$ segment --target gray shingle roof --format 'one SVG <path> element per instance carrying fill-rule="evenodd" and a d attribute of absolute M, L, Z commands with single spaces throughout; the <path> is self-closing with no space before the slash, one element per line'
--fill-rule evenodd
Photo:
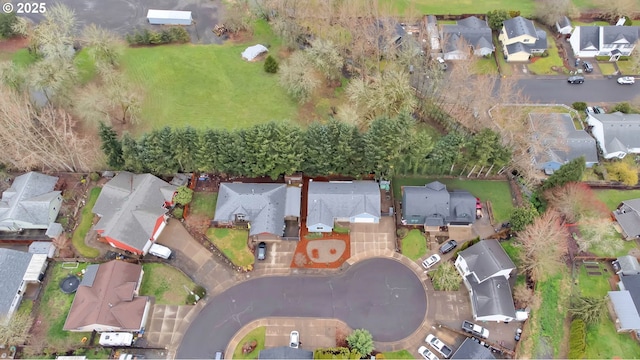
<path fill-rule="evenodd" d="M 496 359 L 493 355 L 490 350 L 479 343 L 473 340 L 473 338 L 466 338 L 461 345 L 455 352 L 450 359 L 468 359 L 487 360 Z"/>
<path fill-rule="evenodd" d="M 50 218 L 50 210 L 53 201 L 57 201 L 61 195 L 61 191 L 53 191 L 58 180 L 57 177 L 50 176 L 35 172 L 29 172 L 15 178 L 10 188 L 3 192 L 0 202 L 0 228 L 4 223 L 11 227 L 15 221 L 23 222 L 32 224 L 37 228 L 46 229 L 50 224 L 54 222 L 60 209 L 59 208 L 52 212 Z"/>
<path fill-rule="evenodd" d="M 264 349 L 259 352 L 258 359 L 313 359 L 313 352 L 308 350 L 300 349 L 301 348 L 296 349 L 286 346 L 282 346 L 284 347 L 279 347 L 267 349 Z"/>
<path fill-rule="evenodd" d="M 498 272 L 504 270 L 510 270 L 515 269 L 515 265 L 501 246 L 497 240 L 482 240 L 457 254 L 464 259 L 470 272 L 474 273 L 480 283 L 493 276 Z"/>
<path fill-rule="evenodd" d="M 634 44 L 638 40 L 639 36 L 640 27 L 636 26 L 602 26 L 602 30 L 603 44 L 623 43 Z"/>
<path fill-rule="evenodd" d="M 7 315 L 10 309 L 16 295 L 21 285 L 24 276 L 32 258 L 33 254 L 10 249 L 0 248 L 0 316 Z"/>
<path fill-rule="evenodd" d="M 539 129 L 545 129 L 545 139 L 536 138 L 536 141 L 540 141 L 544 148 L 544 150 L 535 155 L 534 159 L 539 168 L 543 168 L 546 162 L 555 162 L 563 164 L 584 155 L 586 162 L 594 163 L 598 163 L 598 158 L 596 141 L 585 130 L 577 130 L 571 118 L 568 114 L 561 114 L 557 113 L 549 114 L 544 114 L 532 113 L 530 116 L 530 123 L 535 133 Z M 554 131 L 547 131 L 550 129 Z"/>
<path fill-rule="evenodd" d="M 536 34 L 537 38 L 536 42 L 531 46 L 531 49 L 536 50 L 543 50 L 547 49 L 548 45 L 547 39 L 547 35 L 546 31 L 542 30 L 536 30 Z"/>
<path fill-rule="evenodd" d="M 572 27 L 570 19 L 566 16 L 562 16 L 558 22 L 557 23 L 558 27 L 561 29 L 567 27 Z"/>
<path fill-rule="evenodd" d="M 475 207 L 476 201 L 475 197 L 466 191 L 455 191 L 451 192 L 447 191 L 446 186 L 438 181 L 435 181 L 424 186 L 407 186 L 403 187 L 403 200 L 402 205 L 403 219 L 409 224 L 415 224 L 431 226 L 441 226 L 450 223 L 473 223 L 475 220 Z"/>
<path fill-rule="evenodd" d="M 611 300 L 614 310 L 620 322 L 621 329 L 626 330 L 640 330 L 640 316 L 629 291 L 609 291 L 608 295 Z"/>
<path fill-rule="evenodd" d="M 517 16 L 517 17 L 506 20 L 503 23 L 508 36 L 510 39 L 516 37 L 523 35 L 528 35 L 533 37 L 537 36 L 535 27 L 532 21 L 521 16 Z"/>
<path fill-rule="evenodd" d="M 373 181 L 331 182 L 323 182 L 311 181 L 308 186 L 307 225 L 324 224 L 332 228 L 335 218 L 348 218 L 363 214 L 367 214 L 379 218 L 381 215 L 380 190 L 378 184 Z"/>
<path fill-rule="evenodd" d="M 525 52 L 526 53 L 531 54 L 531 48 L 521 43 L 514 43 L 506 46 L 507 52 L 509 54 L 513 54 L 521 52 Z"/>
<path fill-rule="evenodd" d="M 442 36 L 444 40 L 444 50 L 446 53 L 464 49 L 458 49 L 462 39 L 466 45 L 472 46 L 477 50 L 483 48 L 494 50 L 491 30 L 485 21 L 473 16 L 457 21 L 456 25 L 444 25 L 442 28 Z"/>
<path fill-rule="evenodd" d="M 622 273 L 624 275 L 636 275 L 640 274 L 640 265 L 637 258 L 631 255 L 620 256 L 616 261 L 620 268 L 618 274 Z"/>
<path fill-rule="evenodd" d="M 605 153 L 611 153 L 617 151 L 622 151 L 626 152 L 632 148 L 640 148 L 640 114 L 625 114 L 618 112 L 607 114 L 589 114 L 590 117 L 602 123 L 604 139 L 604 147 Z"/>
<path fill-rule="evenodd" d="M 468 275 L 466 278 L 473 289 L 471 299 L 475 317 L 480 318 L 490 316 L 501 315 L 507 317 L 515 318 L 515 308 L 512 294 L 509 282 L 506 278 L 501 276 L 490 278 L 479 284 L 473 275 Z"/>
<path fill-rule="evenodd" d="M 585 50 L 594 49 L 599 50 L 600 36 L 600 28 L 597 26 L 581 26 L 579 34 L 580 34 L 580 50 Z"/>
<path fill-rule="evenodd" d="M 636 237 L 640 236 L 640 199 L 623 200 L 620 207 L 612 212 L 616 220 L 624 232 L 628 237 Z"/>
<path fill-rule="evenodd" d="M 260 183 L 223 183 L 220 187 L 216 207 L 214 221 L 233 222 L 237 214 L 243 214 L 251 224 L 250 235 L 266 233 L 282 236 L 284 227 L 284 217 L 288 215 L 293 216 L 299 216 L 300 202 L 299 191 L 296 195 L 295 189 L 289 192 L 285 184 Z"/>
<path fill-rule="evenodd" d="M 629 276 L 621 276 L 620 278 L 625 290 L 629 291 L 634 304 L 637 311 L 640 313 L 640 275 L 631 275 Z"/>
<path fill-rule="evenodd" d="M 103 230 L 102 236 L 109 237 L 128 245 L 136 249 L 142 250 L 147 241 L 152 237 L 157 219 L 168 211 L 163 205 L 167 202 L 171 202 L 173 194 L 177 188 L 150 174 L 133 174 L 129 172 L 121 172 L 104 185 L 92 211 L 101 217 L 95 226 L 95 230 Z"/>

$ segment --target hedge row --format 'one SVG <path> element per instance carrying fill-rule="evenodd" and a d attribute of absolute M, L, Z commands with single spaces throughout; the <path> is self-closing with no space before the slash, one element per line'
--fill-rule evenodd
<path fill-rule="evenodd" d="M 190 35 L 185 28 L 178 26 L 174 26 L 157 31 L 146 29 L 139 30 L 132 34 L 126 34 L 126 41 L 131 45 L 156 45 L 174 43 L 185 43 L 190 41 Z"/>
<path fill-rule="evenodd" d="M 360 359 L 360 355 L 357 351 L 348 349 L 347 347 L 334 347 L 332 348 L 322 348 L 314 350 L 314 359 Z"/>
<path fill-rule="evenodd" d="M 572 321 L 570 329 L 569 348 L 568 359 L 583 359 L 585 355 L 586 347 L 586 326 L 585 321 L 578 319 Z"/>

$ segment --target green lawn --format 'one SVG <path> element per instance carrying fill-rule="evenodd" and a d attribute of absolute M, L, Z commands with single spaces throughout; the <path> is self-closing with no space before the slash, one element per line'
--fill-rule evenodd
<path fill-rule="evenodd" d="M 520 260 L 520 254 L 521 248 L 516 244 L 514 239 L 506 241 L 500 241 L 500 244 L 509 256 L 516 266 L 519 266 L 521 261 Z"/>
<path fill-rule="evenodd" d="M 552 67 L 556 67 L 560 69 L 564 68 L 563 62 L 558 53 L 558 49 L 555 43 L 553 36 L 547 35 L 548 45 L 548 50 L 549 56 L 545 57 L 534 58 L 533 62 L 527 65 L 530 72 L 534 74 L 541 75 L 557 74 L 559 73 L 553 70 L 552 71 Z"/>
<path fill-rule="evenodd" d="M 505 76 L 509 76 L 513 74 L 512 67 L 509 63 L 506 62 L 502 48 L 498 39 L 497 35 L 493 34 L 493 42 L 496 46 L 495 55 L 498 61 L 499 65 L 499 71 L 501 75 Z"/>
<path fill-rule="evenodd" d="M 598 62 L 597 64 L 601 71 L 603 75 L 612 75 L 617 72 L 616 71 L 615 67 L 612 63 L 606 62 Z"/>
<path fill-rule="evenodd" d="M 385 352 L 381 354 L 383 354 L 385 359 L 391 359 L 389 360 L 396 359 L 415 359 L 408 350 L 400 350 L 400 351 L 390 352 Z"/>
<path fill-rule="evenodd" d="M 414 261 L 417 260 L 425 255 L 427 251 L 426 240 L 423 233 L 416 229 L 412 229 L 402 240 L 402 254 Z"/>
<path fill-rule="evenodd" d="M 87 202 L 83 208 L 82 207 L 80 222 L 73 234 L 72 243 L 77 252 L 83 257 L 92 258 L 99 256 L 99 251 L 85 244 L 85 238 L 92 225 L 93 218 L 94 216 L 92 212 L 93 207 L 101 191 L 101 187 L 95 187 L 91 189 Z"/>
<path fill-rule="evenodd" d="M 578 21 L 572 21 L 572 24 L 574 27 L 579 26 L 608 26 L 610 25 L 608 22 L 604 21 L 597 21 L 589 23 L 582 22 Z M 575 3 L 578 0 L 574 0 Z M 590 0 L 586 0 L 588 1 Z"/>
<path fill-rule="evenodd" d="M 81 271 L 87 267 L 88 263 L 79 263 L 77 267 L 70 269 L 63 268 L 63 263 L 58 262 L 51 265 L 52 269 L 45 288 L 38 310 L 42 320 L 41 326 L 47 326 L 46 345 L 53 351 L 64 350 L 71 350 L 82 344 L 81 339 L 85 336 L 89 337 L 91 333 L 80 333 L 70 332 L 62 330 L 72 303 L 74 298 L 74 294 L 65 294 L 60 289 L 59 284 L 62 279 L 71 274 L 81 274 Z"/>
<path fill-rule="evenodd" d="M 522 0 L 515 2 L 512 0 L 485 0 L 481 1 L 469 0 L 459 0 L 455 1 L 447 0 L 380 0 L 380 8 L 385 9 L 390 7 L 398 13 L 402 14 L 413 5 L 414 9 L 420 14 L 485 14 L 489 11 L 497 9 L 512 10 L 520 10 L 523 16 L 528 16 L 533 14 L 534 10 L 534 1 L 530 0 Z"/>
<path fill-rule="evenodd" d="M 570 276 L 566 271 L 560 274 L 552 277 L 544 281 L 537 283 L 536 290 L 542 298 L 540 309 L 533 312 L 531 321 L 537 323 L 538 331 L 531 334 L 534 346 L 534 358 L 540 358 L 542 354 L 541 338 L 545 338 L 547 343 L 553 348 L 553 355 L 556 359 L 559 355 L 560 345 L 564 338 L 563 320 L 567 310 L 569 293 L 565 290 Z"/>
<path fill-rule="evenodd" d="M 607 205 L 610 210 L 615 210 L 622 201 L 631 199 L 640 198 L 640 190 L 596 190 L 595 192 L 597 197 Z"/>
<path fill-rule="evenodd" d="M 16 64 L 22 66 L 28 66 L 36 62 L 37 58 L 30 53 L 27 49 L 20 49 L 13 53 L 12 57 L 12 61 Z"/>
<path fill-rule="evenodd" d="M 143 265 L 144 274 L 140 291 L 141 295 L 151 296 L 155 297 L 155 303 L 161 305 L 182 305 L 186 304 L 188 294 L 187 289 L 192 290 L 195 288 L 195 283 L 189 279 L 186 275 L 179 270 L 168 265 L 159 263 L 149 263 Z"/>
<path fill-rule="evenodd" d="M 233 359 L 257 359 L 259 354 L 260 350 L 264 349 L 265 343 L 266 331 L 266 327 L 262 326 L 254 329 L 248 333 L 245 337 L 241 339 L 236 348 L 233 354 Z M 256 341 L 257 345 L 253 351 L 247 354 L 243 354 L 242 349 L 244 344 L 252 341 Z"/>
<path fill-rule="evenodd" d="M 205 216 L 209 218 L 213 218 L 215 214 L 216 203 L 218 194 L 210 192 L 194 192 L 193 200 L 189 205 L 189 215 L 200 215 Z"/>
<path fill-rule="evenodd" d="M 495 59 L 492 57 L 487 59 L 483 57 L 477 60 L 474 65 L 474 73 L 484 75 L 496 75 L 499 73 Z"/>
<path fill-rule="evenodd" d="M 214 244 L 237 266 L 244 267 L 254 264 L 254 256 L 247 246 L 248 232 L 244 230 L 240 230 L 223 228 L 209 228 L 206 234 L 208 239 Z"/>
<path fill-rule="evenodd" d="M 82 49 L 76 56 L 74 60 L 79 74 L 81 84 L 85 84 L 89 82 L 94 78 L 97 73 L 97 69 L 93 60 L 90 56 L 87 49 Z"/>
<path fill-rule="evenodd" d="M 639 72 L 632 69 L 633 67 L 633 62 L 631 61 L 618 61 L 617 64 L 620 71 L 623 75 L 637 75 Z"/>
<path fill-rule="evenodd" d="M 640 345 L 636 342 L 627 334 L 618 334 L 615 329 L 615 326 L 606 313 L 602 321 L 596 325 L 589 325 L 587 328 L 587 340 L 586 359 L 609 358 L 624 358 L 622 359 L 640 358 Z M 611 289 L 609 285 L 608 278 L 612 274 L 603 272 L 600 276 L 589 276 L 585 267 L 581 265 L 578 275 L 578 284 L 581 295 L 595 297 L 604 297 Z"/>
<path fill-rule="evenodd" d="M 436 180 L 441 182 L 446 185 L 449 190 L 456 190 L 454 189 L 466 190 L 483 201 L 491 201 L 493 208 L 494 217 L 496 222 L 500 222 L 508 220 L 514 207 L 512 201 L 509 185 L 506 181 L 480 180 L 462 180 L 455 178 L 448 178 L 406 177 L 393 177 L 393 185 L 394 195 L 396 199 L 402 199 L 401 186 L 421 186 Z"/>
<path fill-rule="evenodd" d="M 249 44 L 238 45 L 230 43 L 222 45 L 171 45 L 151 47 L 128 48 L 123 56 L 122 63 L 127 79 L 143 88 L 144 98 L 142 109 L 142 125 L 135 130 L 140 133 L 152 128 L 159 128 L 165 126 L 191 126 L 195 128 L 206 128 L 211 127 L 232 129 L 243 128 L 273 120 L 277 121 L 291 119 L 296 116 L 297 104 L 289 98 L 285 91 L 278 83 L 277 75 L 264 73 L 263 62 L 248 62 L 242 59 L 240 55 L 248 45 L 258 43 L 253 41 Z M 277 56 L 277 49 L 272 49 L 273 54 Z"/>

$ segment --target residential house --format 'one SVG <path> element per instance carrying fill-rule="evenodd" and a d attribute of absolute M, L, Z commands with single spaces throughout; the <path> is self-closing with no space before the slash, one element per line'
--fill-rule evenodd
<path fill-rule="evenodd" d="M 100 219 L 94 228 L 102 238 L 112 246 L 139 255 L 145 255 L 152 244 L 158 237 L 166 225 L 167 215 L 166 215 L 173 203 L 173 197 L 177 188 L 150 174 L 134 174 L 127 172 L 121 172 L 105 184 L 92 210 Z"/>
<path fill-rule="evenodd" d="M 620 291 L 609 291 L 607 296 L 610 306 L 609 308 L 612 319 L 618 332 L 640 332 L 640 275 L 631 275 L 629 276 L 621 275 L 618 285 Z"/>
<path fill-rule="evenodd" d="M 502 44 L 504 56 L 507 62 L 520 61 L 528 61 L 533 55 L 540 54 L 547 50 L 547 36 L 545 30 L 536 30 L 534 23 L 530 20 L 519 16 L 504 21 L 502 29 L 499 35 L 499 39 Z"/>
<path fill-rule="evenodd" d="M 33 286 L 39 286 L 47 267 L 47 254 L 34 254 L 6 248 L 0 248 L 0 319 L 9 320 L 18 308 L 28 287 Z"/>
<path fill-rule="evenodd" d="M 428 230 L 436 230 L 442 226 L 454 226 L 458 225 L 467 226 L 473 224 L 476 219 L 476 198 L 467 191 L 461 190 L 448 191 L 445 184 L 435 181 L 423 186 L 404 186 L 402 189 L 402 223 L 409 225 L 422 225 Z"/>
<path fill-rule="evenodd" d="M 333 232 L 334 222 L 363 223 L 378 223 L 381 216 L 381 199 L 379 185 L 374 181 L 348 181 L 326 182 L 310 181 L 308 184 L 306 225 L 309 232 Z"/>
<path fill-rule="evenodd" d="M 618 258 L 614 261 L 612 263 L 617 275 L 629 276 L 630 275 L 640 275 L 640 265 L 637 258 L 631 255 L 626 255 Z"/>
<path fill-rule="evenodd" d="M 249 229 L 249 236 L 268 235 L 280 238 L 286 235 L 294 238 L 298 237 L 301 196 L 301 188 L 297 186 L 289 186 L 285 184 L 263 183 L 222 183 L 219 190 L 214 219 L 215 226 L 246 225 Z M 296 229 L 291 233 L 287 232 L 287 227 Z"/>
<path fill-rule="evenodd" d="M 313 359 L 314 357 L 313 351 L 306 350 L 298 348 L 292 348 L 288 346 L 281 346 L 283 347 L 278 347 L 260 350 L 258 355 L 258 359 Z"/>
<path fill-rule="evenodd" d="M 514 264 L 497 240 L 483 240 L 458 253 L 455 263 L 456 268 L 461 275 L 470 295 L 473 317 L 477 321 L 488 321 L 507 322 L 517 319 L 509 279 L 516 268 Z"/>
<path fill-rule="evenodd" d="M 18 232 L 24 229 L 31 229 L 46 230 L 54 224 L 60 210 L 62 203 L 62 197 L 61 192 L 54 190 L 58 181 L 57 177 L 50 176 L 35 172 L 29 172 L 15 178 L 10 188 L 3 192 L 0 201 L 0 232 Z"/>
<path fill-rule="evenodd" d="M 613 211 L 613 215 L 619 226 L 619 230 L 625 240 L 633 240 L 640 237 L 640 198 L 637 199 L 625 200 Z"/>
<path fill-rule="evenodd" d="M 484 56 L 492 54 L 495 50 L 492 39 L 492 32 L 486 21 L 473 16 L 456 21 L 456 25 L 442 25 L 442 38 L 444 43 L 443 50 L 445 60 L 456 60 L 465 59 L 471 54 L 478 56 Z"/>
<path fill-rule="evenodd" d="M 640 36 L 640 26 L 577 26 L 574 30 L 569 40 L 575 56 L 585 58 L 600 56 L 606 56 L 610 57 L 610 61 L 616 61 L 621 56 L 630 56 Z"/>
<path fill-rule="evenodd" d="M 637 154 L 640 153 L 640 114 L 624 114 L 620 112 L 606 114 L 602 114 L 588 113 L 587 122 L 590 127 L 591 133 L 596 140 L 604 158 L 609 159 L 617 158 L 622 159 L 629 153 Z"/>
<path fill-rule="evenodd" d="M 466 359 L 489 360 L 496 359 L 490 349 L 486 347 L 481 344 L 474 338 L 470 337 L 466 337 L 462 344 L 456 350 L 451 357 L 451 359 Z"/>
<path fill-rule="evenodd" d="M 126 262 L 118 260 L 113 260 L 108 263 L 88 265 L 77 290 L 70 309 L 63 327 L 65 331 L 84 332 L 96 331 L 101 332 L 113 331 L 134 332 L 140 332 L 145 326 L 151 305 L 151 299 L 147 296 L 138 296 L 144 272 L 141 265 Z"/>
<path fill-rule="evenodd" d="M 556 30 L 559 34 L 566 35 L 570 35 L 573 30 L 570 19 L 566 16 L 562 16 L 559 21 L 557 21 L 555 25 L 556 26 Z"/>
<path fill-rule="evenodd" d="M 585 158 L 586 167 L 589 168 L 598 163 L 598 157 L 596 140 L 592 137 L 583 129 L 578 130 L 569 114 L 554 113 L 550 114 L 531 113 L 529 116 L 530 120 L 530 124 L 533 131 L 535 144 L 532 148 L 534 166 L 549 175 L 571 160 L 581 157 Z"/>

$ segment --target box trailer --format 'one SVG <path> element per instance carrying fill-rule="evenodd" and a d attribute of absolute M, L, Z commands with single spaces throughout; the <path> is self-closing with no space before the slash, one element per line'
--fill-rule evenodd
<path fill-rule="evenodd" d="M 150 9 L 148 11 L 147 18 L 150 24 L 157 25 L 191 25 L 193 20 L 191 11 L 158 10 Z"/>
<path fill-rule="evenodd" d="M 133 334 L 125 332 L 108 332 L 106 333 L 102 333 L 100 337 L 99 344 L 103 346 L 131 346 L 133 342 Z"/>

